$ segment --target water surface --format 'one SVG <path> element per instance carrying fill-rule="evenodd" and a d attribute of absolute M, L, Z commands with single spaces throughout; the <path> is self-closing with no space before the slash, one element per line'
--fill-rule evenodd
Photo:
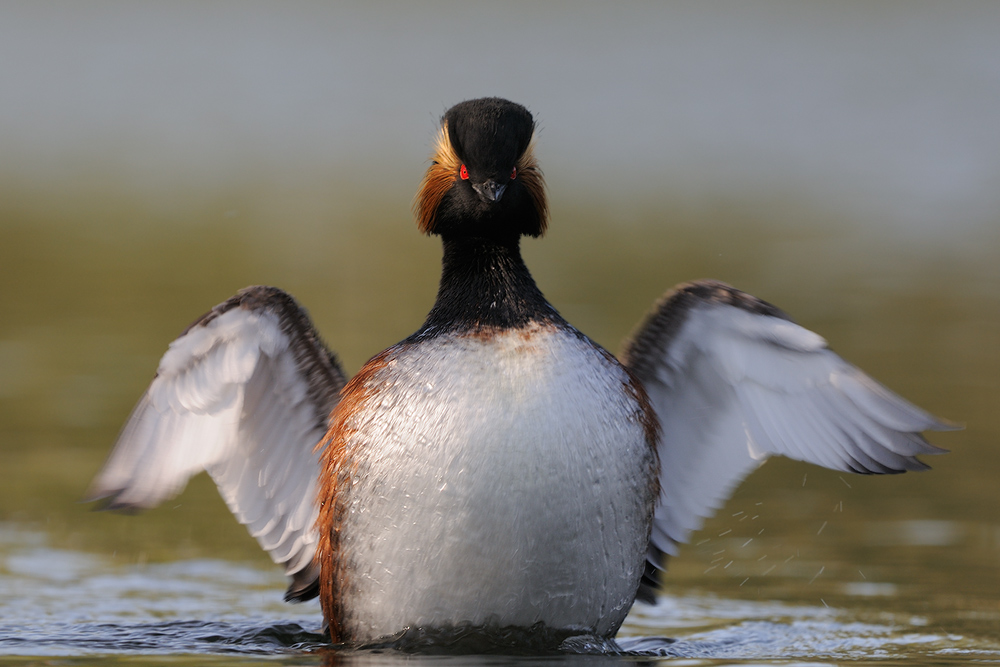
<path fill-rule="evenodd" d="M 677 643 L 652 645 L 661 653 L 701 660 L 908 660 L 997 659 L 999 611 L 996 567 L 1000 536 L 995 507 L 997 355 L 992 351 L 999 320 L 993 294 L 982 285 L 996 267 L 926 254 L 914 261 L 914 250 L 875 249 L 875 238 L 832 231 L 739 226 L 715 219 L 609 230 L 581 213 L 555 216 L 551 237 L 525 248 L 540 283 L 562 312 L 612 350 L 663 286 L 694 275 L 719 275 L 788 308 L 804 324 L 823 332 L 841 353 L 922 406 L 968 425 L 966 431 L 931 437 L 954 453 L 929 460 L 934 471 L 890 477 L 856 477 L 776 459 L 763 466 L 669 567 L 667 595 L 659 606 L 637 608 L 623 628 L 622 637 L 672 637 Z M 338 261 L 282 259 L 289 250 L 266 228 L 242 227 L 234 244 L 234 222 L 211 222 L 208 211 L 203 226 L 135 231 L 110 217 L 84 226 L 12 223 L 4 227 L 3 279 L 19 288 L 3 292 L 2 358 L 6 364 L 3 420 L 4 483 L 0 491 L 5 523 L 0 531 L 0 652 L 8 655 L 71 656 L 244 656 L 322 659 L 321 617 L 315 603 L 292 608 L 280 602 L 283 580 L 229 515 L 208 479 L 198 477 L 181 497 L 139 517 L 93 512 L 79 501 L 168 341 L 201 312 L 245 283 L 278 281 L 300 297 L 352 372 L 367 356 L 416 328 L 434 295 L 438 252 L 434 241 L 419 238 L 402 211 L 397 226 L 376 223 L 314 231 Z M 340 656 L 344 661 L 397 659 L 382 653 Z M 848 252 L 858 264 L 846 268 L 834 258 Z M 95 215 L 78 209 L 67 216 Z"/>
<path fill-rule="evenodd" d="M 910 400 L 967 428 L 930 438 L 953 453 L 928 459 L 934 471 L 864 479 L 776 459 L 756 472 L 671 564 L 661 604 L 635 609 L 621 632 L 621 647 L 693 664 L 768 663 L 942 664 L 1000 660 L 1000 416 L 1000 161 L 995 109 L 1000 101 L 997 3 L 798 3 L 699 3 L 584 5 L 509 3 L 510 11 L 438 2 L 430 10 L 389 3 L 351 11 L 333 5 L 157 6 L 97 3 L 71 7 L 11 2 L 0 8 L 0 77 L 7 92 L 0 113 L 0 522 L 0 664 L 424 662 L 498 663 L 505 660 L 325 650 L 318 605 L 284 606 L 282 579 L 201 476 L 178 498 L 139 517 L 93 512 L 79 501 L 168 344 L 190 321 L 248 284 L 276 284 L 298 297 L 349 371 L 418 328 L 433 300 L 439 268 L 439 244 L 416 234 L 409 211 L 438 116 L 448 104 L 479 94 L 503 94 L 528 104 L 542 121 L 537 151 L 551 187 L 553 217 L 547 238 L 525 242 L 524 255 L 543 291 L 566 318 L 613 352 L 664 289 L 686 279 L 716 277 L 773 302 L 828 339 L 834 349 Z M 638 661 L 639 655 L 541 657 L 529 662 Z M 503 54 L 488 77 L 470 52 Z"/>

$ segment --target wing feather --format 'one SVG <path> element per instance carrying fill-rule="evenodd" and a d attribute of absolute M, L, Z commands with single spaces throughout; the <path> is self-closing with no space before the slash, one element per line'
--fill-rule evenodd
<path fill-rule="evenodd" d="M 133 410 L 108 461 L 93 482 L 87 497 L 114 509 L 140 509 L 152 507 L 181 492 L 191 476 L 203 470 L 210 474 L 231 511 L 270 556 L 294 579 L 285 599 L 307 599 L 315 594 L 316 489 L 319 466 L 316 447 L 327 429 L 327 420 L 347 379 L 334 356 L 322 343 L 304 311 L 282 290 L 259 286 L 246 289 L 197 320 L 172 343 L 161 360 L 156 377 Z"/>
<path fill-rule="evenodd" d="M 915 456 L 945 452 L 927 442 L 920 432 L 955 428 L 902 399 L 829 350 L 822 337 L 799 326 L 774 306 L 716 281 L 699 281 L 678 286 L 664 297 L 626 345 L 622 361 L 643 384 L 662 427 L 659 445 L 661 493 L 655 516 L 646 571 L 638 597 L 651 600 L 656 589 L 655 571 L 665 554 L 675 555 L 680 545 L 719 508 L 745 476 L 772 455 L 781 455 L 838 470 L 870 474 L 895 473 L 928 468 Z"/>

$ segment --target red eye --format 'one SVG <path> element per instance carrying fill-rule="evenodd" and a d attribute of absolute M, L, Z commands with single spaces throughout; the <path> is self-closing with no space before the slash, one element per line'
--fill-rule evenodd
<path fill-rule="evenodd" d="M 517 170 L 515 166 L 512 170 L 510 177 L 511 181 L 515 179 L 517 175 Z"/>
<path fill-rule="evenodd" d="M 469 178 L 469 174 L 466 165 L 462 164 L 460 170 L 460 176 L 462 180 L 468 180 Z"/>

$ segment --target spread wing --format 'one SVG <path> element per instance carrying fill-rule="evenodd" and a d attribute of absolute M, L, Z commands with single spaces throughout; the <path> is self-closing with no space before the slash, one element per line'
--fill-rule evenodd
<path fill-rule="evenodd" d="M 665 554 L 676 555 L 680 544 L 725 502 L 736 486 L 769 456 L 778 454 L 837 470 L 861 473 L 896 473 L 927 468 L 916 455 L 944 453 L 921 437 L 921 431 L 955 428 L 900 398 L 831 351 L 822 337 L 797 325 L 776 307 L 714 280 L 680 285 L 664 297 L 626 346 L 622 361 L 643 384 L 662 428 L 659 445 L 661 494 L 656 511 L 647 567 L 639 597 L 648 600 L 654 597 L 657 571 Z"/>
<path fill-rule="evenodd" d="M 87 500 L 103 500 L 109 509 L 139 509 L 152 507 L 180 492 L 192 475 L 206 469 L 232 512 L 276 562 L 293 578 L 285 599 L 302 600 L 314 597 L 318 568 L 313 562 L 316 545 L 316 487 L 319 469 L 316 447 L 326 431 L 329 415 L 346 380 L 335 356 L 323 345 L 306 314 L 288 294 L 274 287 L 249 287 L 200 318 L 175 340 L 162 358 L 156 376 L 127 421 L 106 464 L 92 483 Z"/>

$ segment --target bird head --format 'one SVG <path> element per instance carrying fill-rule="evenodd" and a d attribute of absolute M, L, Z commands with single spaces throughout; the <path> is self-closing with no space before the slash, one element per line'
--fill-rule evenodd
<path fill-rule="evenodd" d="M 544 181 L 533 154 L 534 121 L 530 112 L 524 106 L 499 98 L 484 98 L 458 103 L 444 114 L 432 159 L 415 201 L 414 209 L 420 231 L 445 237 L 467 237 L 516 238 L 522 235 L 539 236 L 544 232 L 547 220 L 547 206 Z"/>

